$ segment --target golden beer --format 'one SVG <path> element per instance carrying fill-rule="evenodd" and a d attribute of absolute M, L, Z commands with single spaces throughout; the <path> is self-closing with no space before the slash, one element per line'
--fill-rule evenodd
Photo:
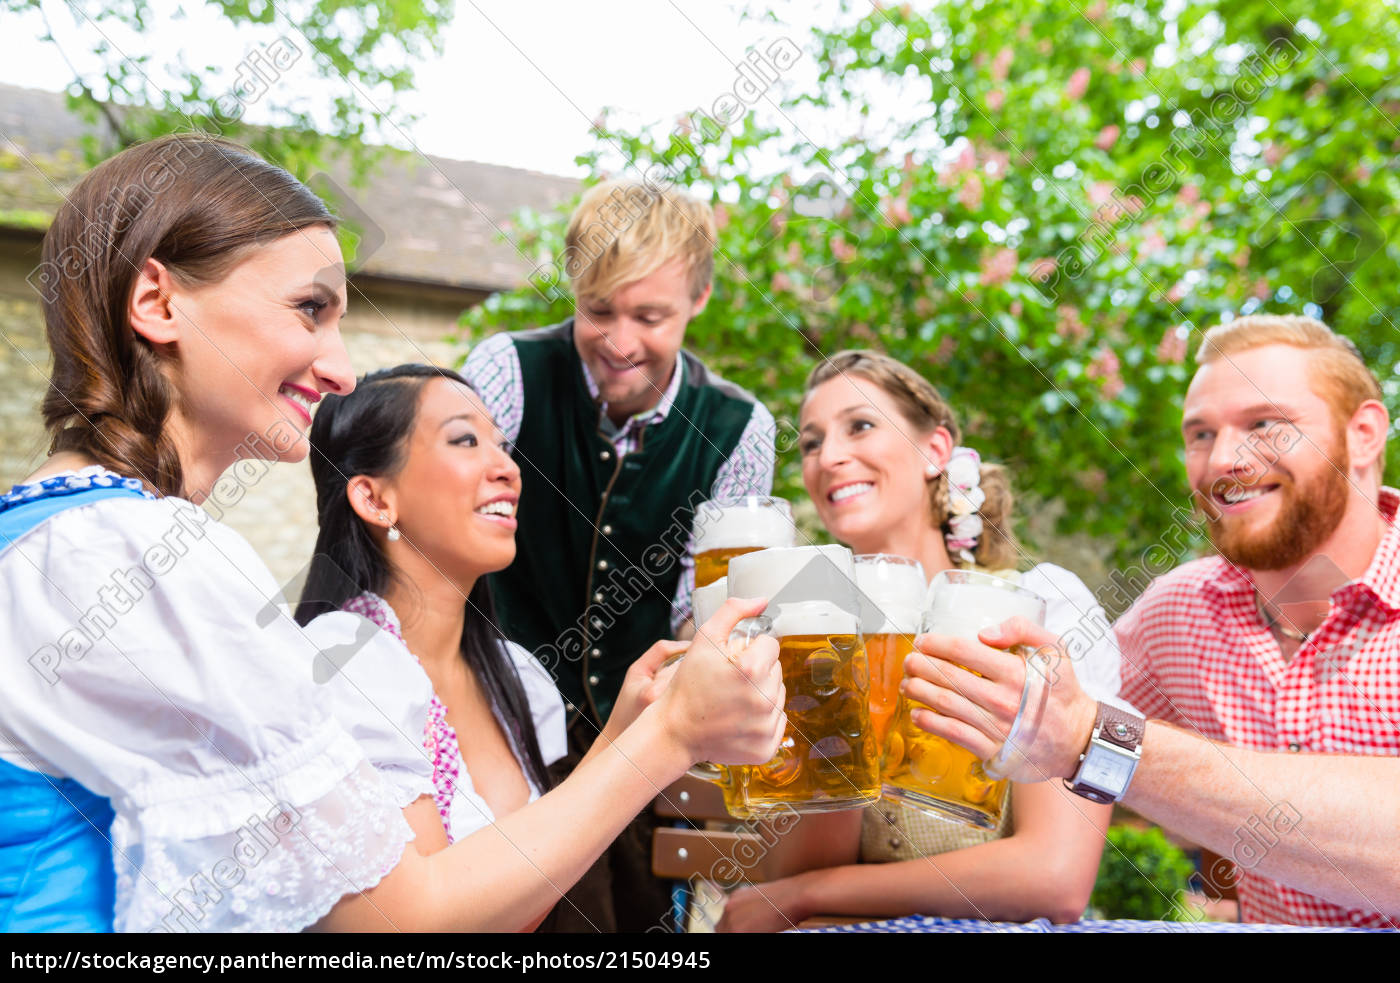
<path fill-rule="evenodd" d="M 1007 781 L 993 781 L 986 774 L 981 761 L 964 749 L 917 727 L 911 719 L 911 710 L 925 706 L 908 698 L 899 701 L 895 719 L 885 739 L 882 770 L 886 795 L 913 805 L 928 805 L 927 799 L 936 800 L 939 807 L 936 811 L 951 814 L 969 824 L 994 829 L 1000 824 L 1006 797 Z M 893 797 L 892 790 L 904 793 Z"/>
<path fill-rule="evenodd" d="M 911 558 L 887 554 L 862 554 L 854 557 L 856 581 L 860 593 L 861 630 L 864 635 L 871 676 L 870 705 L 873 732 L 882 750 L 889 726 L 898 708 L 900 683 L 903 677 L 903 661 L 912 649 L 925 601 L 927 583 L 921 563 Z"/>
<path fill-rule="evenodd" d="M 920 729 L 912 720 L 913 709 L 931 709 L 901 694 L 895 716 L 883 744 L 883 796 L 930 813 L 991 830 L 1001 823 L 1009 782 L 988 777 L 982 761 L 960 747 Z M 930 603 L 922 624 L 925 632 L 975 639 L 979 631 L 1017 615 L 1043 625 L 1046 605 L 1041 597 L 1007 580 L 973 571 L 949 570 L 935 576 L 929 590 Z"/>
<path fill-rule="evenodd" d="M 884 747 L 886 735 L 899 707 L 899 687 L 904 675 L 903 662 L 913 650 L 914 634 L 888 634 L 866 635 L 865 642 L 870 678 L 870 691 L 869 702 L 872 731 L 878 746 Z"/>
<path fill-rule="evenodd" d="M 741 767 L 721 766 L 722 778 L 716 782 L 722 791 L 724 806 L 730 815 L 738 819 L 751 819 L 755 816 L 749 808 L 746 800 L 744 782 L 745 776 Z"/>
<path fill-rule="evenodd" d="M 745 768 L 745 796 L 751 811 L 786 804 L 807 812 L 837 810 L 873 803 L 880 794 L 879 749 L 871 730 L 868 694 L 869 676 L 865 650 L 858 635 L 797 635 L 780 638 L 780 657 L 786 690 L 787 727 L 777 756 L 767 763 Z"/>
<path fill-rule="evenodd" d="M 776 757 L 761 765 L 743 767 L 740 780 L 749 809 L 759 816 L 778 809 L 800 812 L 834 811 L 874 803 L 880 794 L 879 747 L 870 730 L 869 669 L 861 635 L 853 559 L 849 549 L 833 545 L 766 549 L 733 558 L 728 570 L 730 596 L 768 598 L 762 629 L 777 638 L 785 689 L 786 728 Z"/>
<path fill-rule="evenodd" d="M 730 548 L 706 550 L 695 557 L 695 587 L 700 588 L 711 585 L 726 576 L 729 562 L 733 557 L 756 551 L 766 547 L 758 546 L 743 546 Z"/>
<path fill-rule="evenodd" d="M 695 587 L 705 587 L 726 575 L 729 562 L 734 557 L 766 548 L 793 546 L 796 535 L 790 505 L 786 500 L 764 496 L 742 496 L 734 498 L 712 500 L 701 503 L 695 513 L 692 548 L 695 556 Z"/>

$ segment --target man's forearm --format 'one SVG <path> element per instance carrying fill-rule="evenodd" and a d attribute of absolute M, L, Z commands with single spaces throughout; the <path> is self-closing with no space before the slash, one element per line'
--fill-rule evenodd
<path fill-rule="evenodd" d="M 1141 761 L 1123 803 L 1152 821 L 1235 862 L 1239 867 L 1348 907 L 1400 913 L 1400 758 L 1259 752 L 1214 743 L 1155 720 L 1148 724 Z"/>

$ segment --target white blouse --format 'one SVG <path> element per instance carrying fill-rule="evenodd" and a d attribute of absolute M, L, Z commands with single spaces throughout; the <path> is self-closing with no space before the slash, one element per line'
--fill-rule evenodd
<path fill-rule="evenodd" d="M 6 612 L 0 634 L 0 758 L 19 767 L 72 779 L 110 801 L 116 816 L 110 834 L 116 874 L 116 930 L 296 931 L 318 921 L 345 894 L 370 888 L 395 866 L 413 835 L 390 788 L 308 675 L 317 648 L 281 607 L 278 585 L 248 542 L 188 501 L 111 498 L 69 508 L 28 531 L 0 554 L 0 592 Z M 378 693 L 387 715 L 403 717 L 398 693 Z"/>
<path fill-rule="evenodd" d="M 567 755 L 566 713 L 562 697 L 552 677 L 529 651 L 516 643 L 503 642 L 517 671 L 528 702 L 543 763 L 548 766 Z M 459 840 L 494 822 L 496 818 L 485 800 L 475 790 L 465 764 L 461 763 L 451 811 L 451 830 L 454 840 Z M 523 751 L 510 736 L 513 730 L 500 717 L 500 708 L 493 708 L 530 787 L 529 802 L 535 801 L 542 793 L 531 780 L 525 767 Z"/>
<path fill-rule="evenodd" d="M 475 789 L 458 745 L 449 749 L 451 760 L 434 762 L 424 746 L 423 723 L 433 692 L 428 675 L 402 642 L 389 631 L 374 627 L 374 638 L 349 658 L 327 687 L 331 709 L 362 746 L 383 777 L 401 791 L 402 805 L 422 794 L 433 794 L 432 771 L 449 769 L 453 776 L 450 806 L 443 820 L 454 842 L 494 822 L 497 817 Z M 529 651 L 511 641 L 502 643 L 521 681 L 544 764 L 550 765 L 567 754 L 566 714 L 563 701 L 553 679 Z M 309 634 L 325 647 L 353 645 L 355 632 L 373 624 L 358 614 L 339 612 L 319 616 L 306 626 Z M 493 708 L 530 788 L 530 802 L 542 794 L 529 778 L 522 749 L 513 738 L 513 728 Z M 388 708 L 377 694 L 396 691 L 398 703 Z M 399 628 L 397 617 L 383 600 L 376 598 L 395 629 Z M 322 664 L 320 675 L 326 675 L 327 665 Z M 417 721 L 416 729 L 405 721 Z"/>
<path fill-rule="evenodd" d="M 1118 696 L 1121 680 L 1121 656 L 1111 624 L 1097 599 L 1079 577 L 1067 569 L 1048 563 L 1041 563 L 1020 575 L 1019 584 L 1047 600 L 1045 627 L 1060 639 L 1067 652 L 1076 680 L 1093 699 L 1129 708 Z"/>

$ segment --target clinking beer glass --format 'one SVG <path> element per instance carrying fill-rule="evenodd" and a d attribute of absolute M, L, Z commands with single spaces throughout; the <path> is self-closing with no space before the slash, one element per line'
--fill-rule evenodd
<path fill-rule="evenodd" d="M 860 631 L 853 559 L 848 549 L 839 546 L 813 546 L 761 550 L 732 558 L 728 578 L 730 596 L 769 598 L 769 605 L 758 622 L 779 641 L 786 696 L 787 726 L 777 756 L 763 765 L 734 768 L 749 811 L 760 816 L 771 810 L 807 812 L 833 811 L 873 804 L 880 793 L 879 750 L 870 726 L 868 665 Z"/>
<path fill-rule="evenodd" d="M 886 736 L 883 759 L 883 796 L 944 818 L 987 829 L 997 829 L 1002 819 L 1009 782 L 993 778 L 971 753 L 917 727 L 911 719 L 911 709 L 926 707 L 901 695 L 895 719 Z M 1046 612 L 1046 600 L 1008 580 L 973 571 L 951 570 L 938 573 L 929 585 L 927 604 L 920 628 L 924 632 L 974 639 L 981 630 L 1018 616 L 1043 626 Z"/>
<path fill-rule="evenodd" d="M 697 509 L 694 522 L 695 586 L 700 589 L 726 576 L 728 563 L 733 557 L 766 548 L 795 546 L 796 534 L 790 505 L 785 499 L 752 495 L 703 502 Z"/>
<path fill-rule="evenodd" d="M 873 732 L 878 746 L 883 749 L 888 728 L 898 708 L 899 687 L 904 675 L 903 661 L 913 650 L 913 643 L 921 621 L 927 589 L 923 566 L 915 559 L 887 554 L 863 554 L 854 557 L 857 586 L 860 592 L 861 622 L 870 675 L 870 708 Z"/>

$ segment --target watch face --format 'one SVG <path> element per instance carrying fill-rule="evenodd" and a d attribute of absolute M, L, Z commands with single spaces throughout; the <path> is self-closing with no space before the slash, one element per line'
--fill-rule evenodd
<path fill-rule="evenodd" d="M 1124 790 L 1131 776 L 1135 762 L 1123 754 L 1096 744 L 1091 744 L 1086 755 L 1078 780 L 1118 796 Z"/>

